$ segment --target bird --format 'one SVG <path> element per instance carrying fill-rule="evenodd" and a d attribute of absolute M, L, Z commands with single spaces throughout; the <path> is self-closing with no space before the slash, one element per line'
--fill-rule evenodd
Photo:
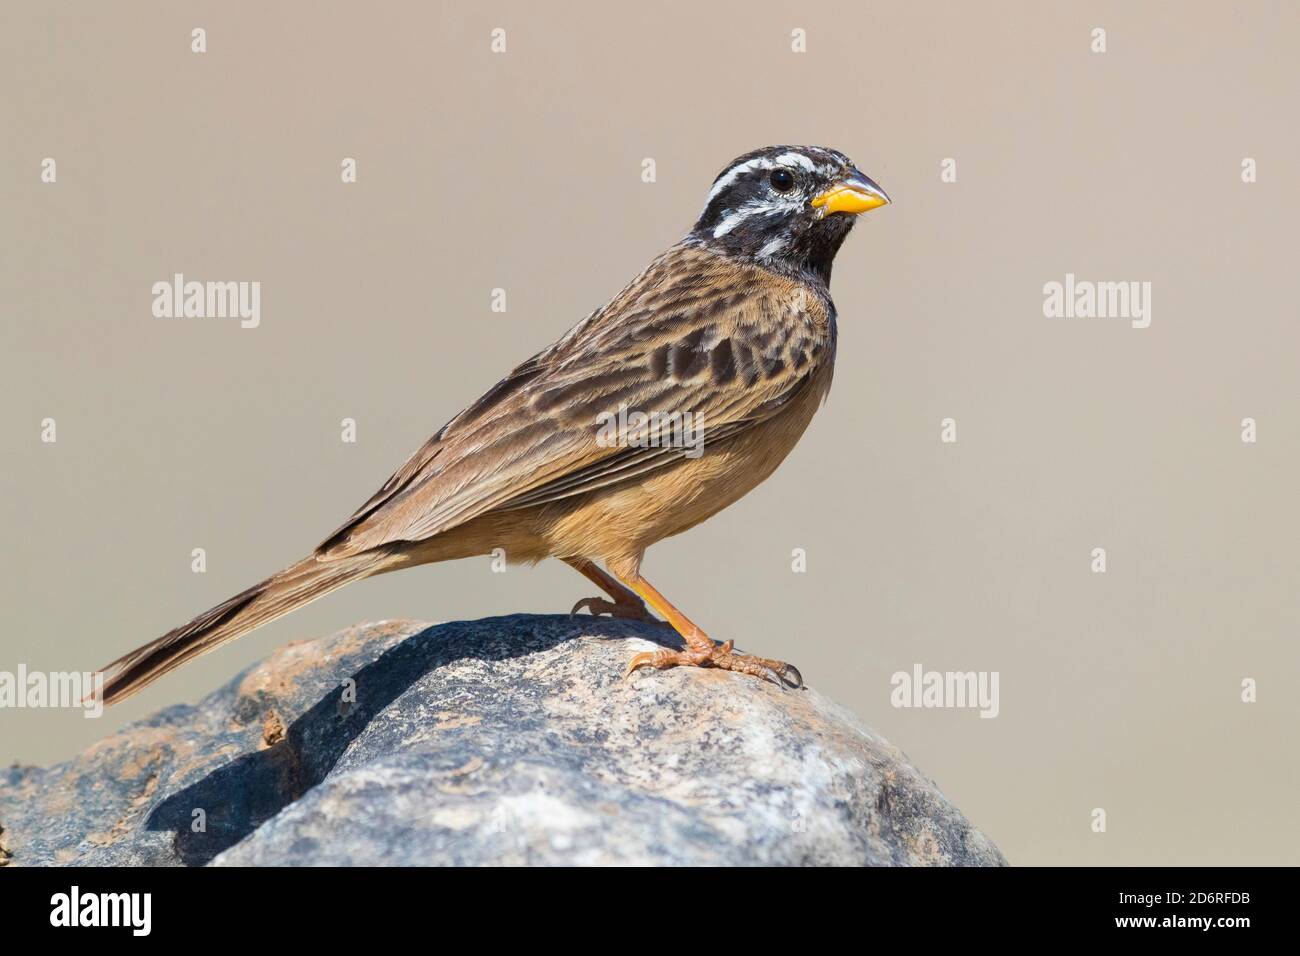
<path fill-rule="evenodd" d="M 714 178 L 702 211 L 687 236 L 651 261 L 621 292 L 512 371 L 436 432 L 359 508 L 308 556 L 101 669 L 100 700 L 118 703 L 181 665 L 353 581 L 419 565 L 504 551 L 509 563 L 535 563 L 551 556 L 569 564 L 604 593 L 578 602 L 570 612 L 670 624 L 685 646 L 638 653 L 629 660 L 623 679 L 644 668 L 710 667 L 749 675 L 790 689 L 804 686 L 794 665 L 737 652 L 732 641 L 717 643 L 641 575 L 644 552 L 655 542 L 686 531 L 736 501 L 769 477 L 797 443 L 830 388 L 836 351 L 836 311 L 829 291 L 833 261 L 859 215 L 891 202 L 885 191 L 837 150 L 808 146 L 772 146 L 744 153 Z"/>

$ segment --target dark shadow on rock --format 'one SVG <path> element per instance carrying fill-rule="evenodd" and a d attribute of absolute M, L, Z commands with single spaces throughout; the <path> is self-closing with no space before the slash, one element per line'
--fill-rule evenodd
<path fill-rule="evenodd" d="M 545 650 L 578 636 L 641 638 L 670 647 L 681 647 L 680 639 L 666 626 L 590 617 L 516 615 L 477 622 L 451 622 L 427 628 L 396 645 L 350 676 L 362 692 L 357 703 L 344 708 L 342 681 L 289 726 L 283 739 L 266 749 L 244 755 L 157 804 L 145 822 L 149 831 L 174 831 L 177 856 L 185 865 L 202 865 L 235 844 L 323 780 L 371 720 L 427 673 L 460 659 L 503 660 Z M 204 832 L 192 832 L 195 809 L 202 809 L 206 817 Z M 492 640 L 483 639 L 488 623 L 494 624 Z"/>

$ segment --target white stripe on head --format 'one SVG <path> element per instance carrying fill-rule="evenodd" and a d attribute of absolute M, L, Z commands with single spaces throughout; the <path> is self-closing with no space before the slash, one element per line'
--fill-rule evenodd
<path fill-rule="evenodd" d="M 759 251 L 758 258 L 761 259 L 770 258 L 783 249 L 787 244 L 787 237 L 783 236 L 769 240 Z"/>
<path fill-rule="evenodd" d="M 737 164 L 720 176 L 709 193 L 705 203 L 706 207 L 720 192 L 745 173 L 753 169 L 772 169 L 772 162 L 764 157 L 757 157 L 745 162 Z"/>
<path fill-rule="evenodd" d="M 825 176 L 830 177 L 838 174 L 843 166 L 850 165 L 849 159 L 834 151 L 820 147 L 808 147 L 809 150 L 825 160 L 815 165 L 815 170 Z"/>
<path fill-rule="evenodd" d="M 735 229 L 740 223 L 754 215 L 773 215 L 790 210 L 797 207 L 799 201 L 752 201 L 744 204 L 736 210 L 728 210 L 726 215 L 713 230 L 713 238 L 720 238 Z"/>
<path fill-rule="evenodd" d="M 781 166 L 792 167 L 796 165 L 800 166 L 810 172 L 815 171 L 816 167 L 812 160 L 804 154 L 796 152 L 787 152 L 775 158 L 775 163 Z"/>
<path fill-rule="evenodd" d="M 817 171 L 818 167 L 811 158 L 801 152 L 790 150 L 771 159 L 763 156 L 757 157 L 735 165 L 720 175 L 709 193 L 705 203 L 706 208 L 720 192 L 729 186 L 746 173 L 756 169 L 769 170 L 781 167 L 792 168 L 801 168 L 809 172 Z M 823 167 L 823 173 L 832 167 Z"/>

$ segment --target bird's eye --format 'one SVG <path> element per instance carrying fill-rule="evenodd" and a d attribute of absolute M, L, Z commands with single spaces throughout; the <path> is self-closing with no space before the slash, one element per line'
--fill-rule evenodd
<path fill-rule="evenodd" d="M 786 169 L 777 169 L 772 171 L 770 178 L 770 183 L 773 189 L 782 193 L 787 192 L 793 188 L 794 184 L 794 178 L 791 172 Z"/>

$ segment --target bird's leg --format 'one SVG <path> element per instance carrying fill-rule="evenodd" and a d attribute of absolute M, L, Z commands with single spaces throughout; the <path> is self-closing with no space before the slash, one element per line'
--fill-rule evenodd
<path fill-rule="evenodd" d="M 584 608 L 590 610 L 593 616 L 608 614 L 613 617 L 660 623 L 648 610 L 640 597 L 590 560 L 578 558 L 564 558 L 565 562 L 600 587 L 612 600 L 596 597 L 585 598 L 576 603 L 570 613 L 575 615 Z"/>
<path fill-rule="evenodd" d="M 632 658 L 624 674 L 625 678 L 643 666 L 664 669 L 679 666 L 713 667 L 747 674 L 771 681 L 781 687 L 803 687 L 803 681 L 798 669 L 784 662 L 734 652 L 732 640 L 718 645 L 641 576 L 638 571 L 620 575 L 627 587 L 638 595 L 652 608 L 666 618 L 668 622 L 685 640 L 687 648 L 682 651 L 668 649 L 639 653 Z"/>

